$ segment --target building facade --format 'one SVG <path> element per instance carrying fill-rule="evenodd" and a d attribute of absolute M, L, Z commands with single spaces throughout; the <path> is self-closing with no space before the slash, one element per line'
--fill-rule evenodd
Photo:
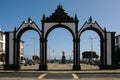
<path fill-rule="evenodd" d="M 7 46 L 6 42 L 6 38 L 5 33 L 0 30 L 0 65 L 4 65 L 5 63 L 5 58 L 6 52 L 5 54 L 6 50 L 6 46 Z M 24 54 L 24 41 L 20 40 L 20 58 L 22 58 Z"/>
<path fill-rule="evenodd" d="M 21 40 L 20 43 L 20 59 L 23 60 L 24 56 L 24 41 Z"/>
<path fill-rule="evenodd" d="M 0 65 L 4 64 L 5 62 L 5 36 L 4 32 L 0 31 Z"/>
<path fill-rule="evenodd" d="M 120 35 L 119 35 L 115 37 L 115 44 L 116 46 L 120 46 Z"/>

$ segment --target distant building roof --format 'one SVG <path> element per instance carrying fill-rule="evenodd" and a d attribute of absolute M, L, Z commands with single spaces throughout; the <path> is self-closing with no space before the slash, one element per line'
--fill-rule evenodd
<path fill-rule="evenodd" d="M 4 32 L 0 31 L 0 33 L 3 33 L 4 35 Z"/>
<path fill-rule="evenodd" d="M 25 42 L 23 40 L 19 40 L 23 43 Z"/>
<path fill-rule="evenodd" d="M 116 35 L 118 36 L 115 36 L 115 38 L 120 37 L 120 35 Z"/>

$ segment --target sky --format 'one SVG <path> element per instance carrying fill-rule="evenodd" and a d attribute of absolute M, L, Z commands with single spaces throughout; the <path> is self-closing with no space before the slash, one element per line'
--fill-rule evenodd
<path fill-rule="evenodd" d="M 16 27 L 19 28 L 23 21 L 27 21 L 28 17 L 30 17 L 39 27 L 41 30 L 41 21 L 43 14 L 44 14 L 49 17 L 52 14 L 59 4 L 61 4 L 65 11 L 69 16 L 73 16 L 74 17 L 76 13 L 77 15 L 79 20 L 78 29 L 80 29 L 87 20 L 88 22 L 89 17 L 92 16 L 93 22 L 95 21 L 99 22 L 98 23 L 101 27 L 102 28 L 106 27 L 107 31 L 117 32 L 116 33 L 115 35 L 119 35 L 120 33 L 120 4 L 119 6 L 120 0 L 0 0 L 0 27 L 4 32 L 7 31 L 13 31 L 15 26 Z M 65 51 L 65 54 L 68 59 L 72 55 L 73 45 L 73 39 L 70 32 L 67 30 L 62 28 L 58 28 L 50 32 L 50 33 L 48 37 L 48 58 L 52 59 L 57 58 L 57 59 L 61 59 L 62 51 Z M 25 41 L 25 45 L 24 43 L 25 49 L 25 56 L 29 57 L 33 55 L 34 49 L 33 51 L 34 45 L 34 36 L 36 39 L 36 54 L 39 55 L 39 37 L 37 32 L 33 31 L 27 31 L 22 35 L 21 39 Z M 80 47 L 81 53 L 79 54 L 82 54 L 82 52 L 87 50 L 91 50 L 91 44 L 90 39 L 87 38 L 91 37 L 96 38 L 94 41 L 94 50 L 99 54 L 100 47 L 99 46 L 100 43 L 99 42 L 100 40 L 98 34 L 93 31 L 86 31 L 84 32 L 83 32 L 80 38 L 81 40 L 81 49 Z"/>

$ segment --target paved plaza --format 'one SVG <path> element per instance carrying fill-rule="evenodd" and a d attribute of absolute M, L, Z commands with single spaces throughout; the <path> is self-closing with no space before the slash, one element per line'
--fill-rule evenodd
<path fill-rule="evenodd" d="M 0 80 L 42 80 L 40 79 L 45 80 L 119 80 L 120 78 L 120 70 L 99 70 L 99 67 L 97 66 L 89 65 L 85 64 L 81 64 L 81 69 L 83 70 L 79 71 L 74 71 L 70 70 L 72 69 L 72 64 L 60 64 L 54 63 L 56 64 L 48 64 L 48 71 L 37 71 L 39 66 L 39 65 L 23 66 L 21 66 L 21 70 L 19 71 L 8 71 L 0 70 Z"/>
<path fill-rule="evenodd" d="M 52 63 L 48 63 L 48 70 L 72 70 L 73 64 L 64 64 Z M 81 64 L 81 70 L 98 70 L 100 68 L 97 66 L 85 64 Z M 39 67 L 39 65 L 37 64 L 35 65 L 33 65 L 29 66 L 31 65 L 26 66 L 22 65 L 21 68 L 22 70 L 31 69 L 36 69 L 36 71 Z"/>
<path fill-rule="evenodd" d="M 5 72 L 1 71 L 0 72 L 0 80 L 119 80 L 120 78 L 120 70 L 116 72 L 115 73 L 115 69 L 114 71 L 104 71 L 106 72 L 101 71 L 97 72 L 99 71 L 92 71 L 94 72 L 90 71 L 89 72 L 85 71 L 84 72 L 82 71 L 3 71 Z"/>

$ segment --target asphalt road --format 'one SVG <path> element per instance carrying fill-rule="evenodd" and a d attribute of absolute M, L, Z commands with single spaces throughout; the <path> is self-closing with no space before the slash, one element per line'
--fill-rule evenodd
<path fill-rule="evenodd" d="M 112 80 L 112 77 L 114 79 L 115 78 L 120 79 L 120 73 L 58 73 L 60 72 L 54 73 L 52 73 L 48 72 L 50 73 L 42 72 L 26 72 L 28 71 L 24 72 L 19 72 L 15 71 L 17 72 L 0 72 L 0 80 L 4 80 L 2 79 L 6 80 L 17 79 L 23 80 L 21 79 L 26 79 L 27 80 L 28 77 L 28 80 L 31 79 L 56 79 L 54 80 L 59 79 L 63 80 L 62 79 L 64 80 L 65 79 L 71 80 L 70 79 L 74 80 L 72 79 L 85 79 L 86 78 L 93 79 L 98 78 L 96 79 L 101 78 L 110 78 Z"/>

